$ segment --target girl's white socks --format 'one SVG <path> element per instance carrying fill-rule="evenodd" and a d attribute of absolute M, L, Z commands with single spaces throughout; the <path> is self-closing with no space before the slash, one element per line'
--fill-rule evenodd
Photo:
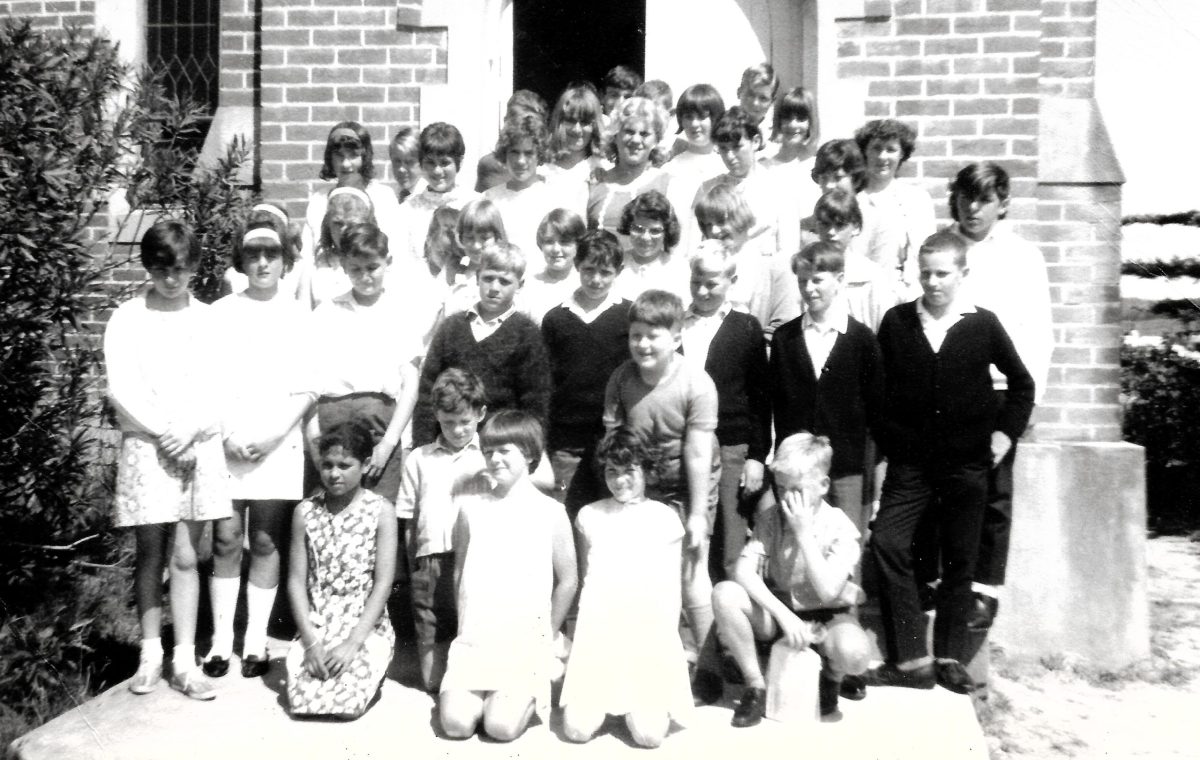
<path fill-rule="evenodd" d="M 276 598 L 278 586 L 267 588 L 260 588 L 251 583 L 247 583 L 247 622 L 242 652 L 244 657 L 248 655 L 262 656 L 266 651 L 266 633 L 270 615 Z"/>
<path fill-rule="evenodd" d="M 231 658 L 234 634 L 233 629 L 237 601 L 240 588 L 240 577 L 235 576 L 228 578 L 211 576 L 209 580 L 210 595 L 213 618 L 213 634 L 211 647 L 207 656 L 209 658 L 216 657 Z"/>
<path fill-rule="evenodd" d="M 195 653 L 195 645 L 182 645 L 176 644 L 173 651 L 172 664 L 172 670 L 176 675 L 188 672 L 196 668 Z"/>
<path fill-rule="evenodd" d="M 161 637 L 141 639 L 140 662 L 154 664 L 161 664 L 164 658 L 164 652 Z"/>

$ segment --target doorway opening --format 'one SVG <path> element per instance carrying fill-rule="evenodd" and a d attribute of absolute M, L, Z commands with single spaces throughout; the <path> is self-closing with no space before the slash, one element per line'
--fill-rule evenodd
<path fill-rule="evenodd" d="M 599 87 L 603 75 L 613 67 L 622 64 L 644 73 L 646 11 L 644 2 L 616 3 L 578 3 L 559 0 L 515 0 L 513 7 L 513 88 L 531 90 L 542 96 L 551 107 L 567 84 L 575 80 L 586 80 Z"/>

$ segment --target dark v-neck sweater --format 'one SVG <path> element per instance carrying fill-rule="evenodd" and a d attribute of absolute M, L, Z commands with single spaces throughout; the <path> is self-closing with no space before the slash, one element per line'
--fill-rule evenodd
<path fill-rule="evenodd" d="M 889 460 L 920 465 L 934 463 L 951 466 L 989 460 L 991 432 L 1002 431 L 1015 443 L 1027 426 L 1034 404 L 1034 383 L 1002 325 L 993 312 L 980 308 L 965 315 L 949 329 L 939 350 L 935 354 L 922 329 L 915 301 L 895 306 L 884 315 L 878 336 L 883 356 L 886 380 L 884 417 L 877 438 Z M 989 368 L 994 364 L 1008 380 L 1002 403 L 998 403 Z"/>
<path fill-rule="evenodd" d="M 747 445 L 747 458 L 764 463 L 770 447 L 770 409 L 766 376 L 767 365 L 766 344 L 761 324 L 753 315 L 731 310 L 722 320 L 710 343 L 704 366 L 707 373 L 712 379 L 718 393 L 718 424 L 715 435 L 721 446 Z"/>
<path fill-rule="evenodd" d="M 505 319 L 494 333 L 476 342 L 469 320 L 469 312 L 459 312 L 446 318 L 438 328 L 428 348 L 421 371 L 418 400 L 413 418 L 413 445 L 418 446 L 434 441 L 439 431 L 431 396 L 432 388 L 439 374 L 451 366 L 475 373 L 484 386 L 489 414 L 507 408 L 516 408 L 532 414 L 544 425 L 547 420 L 550 395 L 550 371 L 545 347 L 538 327 L 523 313 L 515 312 Z"/>
<path fill-rule="evenodd" d="M 833 452 L 831 478 L 863 473 L 866 466 L 865 451 L 868 435 L 879 423 L 882 407 L 884 386 L 883 367 L 879 346 L 870 328 L 849 317 L 846 332 L 838 335 L 828 358 L 818 374 L 814 373 L 811 356 L 806 345 L 802 317 L 790 321 L 775 331 L 770 359 L 769 383 L 777 444 L 793 433 L 806 432 L 829 437 Z"/>

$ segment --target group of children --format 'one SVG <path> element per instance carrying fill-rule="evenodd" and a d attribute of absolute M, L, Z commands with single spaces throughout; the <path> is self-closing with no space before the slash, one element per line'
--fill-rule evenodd
<path fill-rule="evenodd" d="M 591 739 L 608 715 L 623 716 L 636 744 L 656 747 L 694 702 L 716 702 L 732 669 L 745 685 L 731 722 L 748 727 L 764 717 L 765 685 L 758 645 L 779 639 L 821 652 L 821 714 L 835 718 L 839 696 L 861 700 L 871 684 L 969 691 L 970 630 L 990 623 L 1004 567 L 980 578 L 981 552 L 1004 553 L 1012 460 L 1049 362 L 1049 299 L 1039 252 L 1007 230 L 1008 176 L 996 163 L 970 164 L 951 183 L 952 228 L 934 233 L 932 200 L 894 176 L 916 141 L 911 127 L 888 119 L 870 122 L 851 139 L 816 144 L 817 104 L 803 87 L 779 95 L 775 73 L 765 64 L 748 68 L 730 110 L 710 84 L 690 86 L 674 104 L 665 82 L 636 82 L 619 66 L 600 92 L 585 82 L 569 85 L 551 110 L 532 92 L 513 95 L 491 162 L 480 161 L 481 194 L 456 182 L 466 151 L 459 131 L 447 123 L 398 130 L 389 148 L 396 190 L 378 181 L 368 130 L 346 121 L 331 130 L 321 175 L 336 185 L 311 197 L 304 225 L 269 203 L 253 207 L 232 256 L 229 295 L 206 307 L 187 293 L 200 253 L 197 239 L 179 222 L 158 222 L 140 243 L 150 288 L 115 311 L 104 336 L 109 387 L 123 435 L 116 496 L 117 524 L 137 529 L 136 599 L 144 641 L 133 692 L 150 692 L 164 677 L 160 581 L 169 559 L 174 640 L 168 684 L 193 699 L 212 699 L 232 660 L 243 545 L 250 547 L 242 676 L 267 671 L 266 628 L 288 549 L 287 595 L 300 633 L 287 658 L 289 711 L 297 715 L 361 716 L 376 694 L 395 647 L 386 606 L 395 581 L 409 584 L 422 682 L 436 698 L 444 735 L 512 740 L 550 707 L 550 682 L 561 677 L 564 734 L 573 742 Z M 195 653 L 200 535 L 213 520 L 212 646 L 201 662 Z M 870 644 L 856 617 L 865 585 L 881 605 L 887 661 L 869 670 Z M 926 652 L 921 597 L 936 584 L 934 652 Z M 672 109 L 679 129 L 674 145 L 665 139 Z M 778 147 L 763 159 L 765 123 Z"/>

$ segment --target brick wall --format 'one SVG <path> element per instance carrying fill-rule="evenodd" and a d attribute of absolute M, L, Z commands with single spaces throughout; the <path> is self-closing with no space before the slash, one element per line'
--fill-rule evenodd
<path fill-rule="evenodd" d="M 75 25 L 85 29 L 93 29 L 95 22 L 95 0 L 17 0 L 13 2 L 0 2 L 0 18 L 9 16 L 28 17 L 35 27 L 54 28 L 61 28 L 71 25 Z"/>
<path fill-rule="evenodd" d="M 1042 5 L 1041 64 L 1040 88 L 1043 95 L 1074 97 L 1090 97 L 1094 95 L 1095 46 L 1096 32 L 1096 0 L 1049 0 Z"/>
<path fill-rule="evenodd" d="M 308 191 L 317 182 L 329 127 L 342 120 L 356 120 L 370 127 L 375 149 L 376 176 L 387 175 L 387 143 L 397 125 L 415 123 L 419 117 L 419 84 L 445 82 L 447 34 L 445 29 L 398 28 L 395 0 L 366 0 L 352 5 L 331 0 L 319 0 L 312 6 L 299 7 L 281 0 L 262 0 L 261 143 L 261 175 L 264 198 L 286 203 L 290 214 L 302 215 Z"/>
<path fill-rule="evenodd" d="M 254 106 L 256 102 L 256 93 L 258 82 L 256 70 L 258 49 L 257 26 L 258 21 L 253 0 L 221 0 L 219 69 L 220 73 L 219 106 Z"/>

